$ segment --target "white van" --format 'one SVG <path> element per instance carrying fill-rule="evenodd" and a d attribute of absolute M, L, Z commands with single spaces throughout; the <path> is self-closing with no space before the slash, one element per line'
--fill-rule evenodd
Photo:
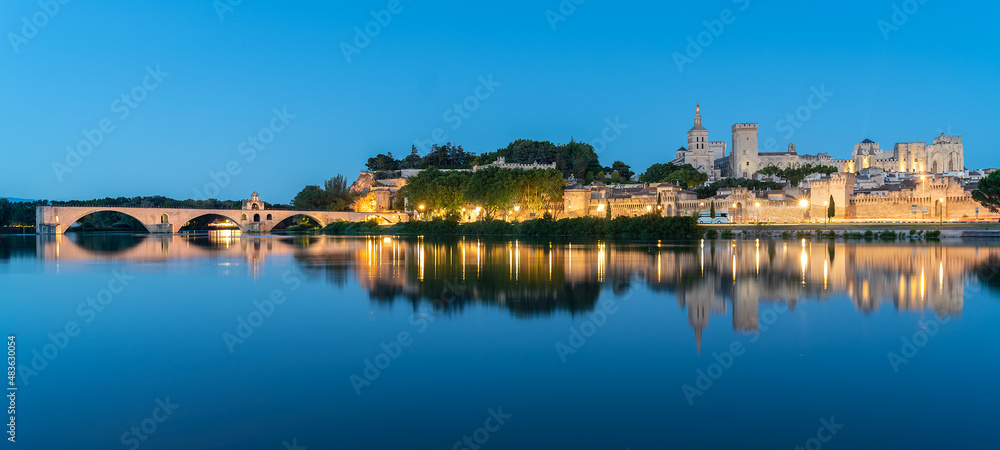
<path fill-rule="evenodd" d="M 716 217 L 713 219 L 709 213 L 700 213 L 698 219 L 698 224 L 726 224 L 731 223 L 729 218 L 728 213 L 716 213 Z"/>

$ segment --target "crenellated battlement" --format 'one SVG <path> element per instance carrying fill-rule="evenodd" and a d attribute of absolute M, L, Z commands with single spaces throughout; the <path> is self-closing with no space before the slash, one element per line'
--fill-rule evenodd
<path fill-rule="evenodd" d="M 962 135 L 947 135 L 943 134 L 933 139 L 933 144 L 945 144 L 949 143 L 956 144 L 962 144 Z"/>
<path fill-rule="evenodd" d="M 740 131 L 758 131 L 759 127 L 759 123 L 737 123 L 733 125 L 732 130 L 734 133 Z"/>

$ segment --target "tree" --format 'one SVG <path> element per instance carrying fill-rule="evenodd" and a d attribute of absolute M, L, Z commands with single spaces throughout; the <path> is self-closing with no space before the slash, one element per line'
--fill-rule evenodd
<path fill-rule="evenodd" d="M 606 205 L 605 210 L 606 211 L 605 215 L 605 219 L 608 220 L 612 219 L 612 213 L 611 208 L 610 201 L 606 201 Z"/>
<path fill-rule="evenodd" d="M 292 203 L 293 207 L 297 210 L 303 211 L 326 210 L 326 206 L 330 201 L 325 191 L 316 185 L 307 185 L 293 198 Z"/>
<path fill-rule="evenodd" d="M 418 150 L 414 144 L 411 148 L 411 153 L 406 158 L 402 160 L 400 165 L 402 169 L 419 169 L 425 167 L 421 167 L 422 159 L 419 154 Z"/>
<path fill-rule="evenodd" d="M 483 208 L 486 220 L 491 220 L 502 211 L 506 211 L 514 205 L 515 199 L 515 193 L 512 183 L 512 170 L 490 167 L 473 173 L 466 189 L 465 194 L 466 200 Z"/>
<path fill-rule="evenodd" d="M 652 165 L 642 174 L 638 178 L 639 181 L 646 183 L 674 183 L 686 188 L 697 186 L 705 183 L 708 179 L 707 175 L 699 171 L 689 164 L 678 166 L 671 163 L 662 164 L 658 163 Z"/>
<path fill-rule="evenodd" d="M 614 162 L 611 167 L 611 171 L 613 172 L 617 171 L 621 177 L 625 180 L 629 180 L 636 174 L 631 170 L 630 166 L 619 160 Z"/>
<path fill-rule="evenodd" d="M 400 169 L 400 162 L 392 157 L 392 153 L 390 151 L 387 155 L 383 154 L 380 154 L 375 157 L 369 158 L 366 165 L 369 172 L 395 171 Z"/>
<path fill-rule="evenodd" d="M 715 202 L 710 202 L 710 218 L 715 220 L 716 216 Z"/>
<path fill-rule="evenodd" d="M 700 199 L 708 198 L 717 195 L 719 189 L 737 187 L 743 187 L 754 190 L 766 190 L 779 189 L 784 188 L 780 183 L 760 181 L 746 178 L 727 178 L 704 186 L 700 186 L 694 189 Z"/>
<path fill-rule="evenodd" d="M 405 199 L 410 208 L 418 208 L 420 204 L 425 206 L 425 211 L 433 213 L 439 211 L 456 211 L 464 205 L 466 200 L 465 196 L 472 174 L 465 172 L 445 172 L 433 167 L 422 171 L 417 175 L 409 179 L 407 185 L 401 189 L 400 193 Z"/>
<path fill-rule="evenodd" d="M 297 210 L 308 211 L 340 211 L 349 210 L 356 199 L 356 195 L 351 193 L 348 187 L 346 178 L 342 175 L 338 175 L 324 182 L 323 189 L 316 185 L 308 185 L 295 196 L 292 202 L 292 206 Z"/>
<path fill-rule="evenodd" d="M 835 216 L 836 208 L 834 199 L 832 195 L 831 195 L 829 199 L 829 203 L 828 207 L 827 214 L 828 221 Z"/>
<path fill-rule="evenodd" d="M 977 189 L 972 192 L 972 198 L 981 204 L 995 214 L 1000 213 L 1000 171 L 995 171 L 979 181 Z"/>

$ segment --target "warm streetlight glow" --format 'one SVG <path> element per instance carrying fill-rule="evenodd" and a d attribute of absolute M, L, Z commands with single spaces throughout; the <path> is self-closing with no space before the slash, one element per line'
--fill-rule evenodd
<path fill-rule="evenodd" d="M 921 175 L 920 178 L 921 181 L 924 181 L 925 180 L 925 176 Z"/>
<path fill-rule="evenodd" d="M 514 209 L 514 211 L 520 211 L 520 206 L 515 206 Z"/>
<path fill-rule="evenodd" d="M 799 201 L 799 206 L 803 208 L 807 208 L 809 206 L 809 202 L 806 200 L 804 199 Z"/>
<path fill-rule="evenodd" d="M 425 205 L 422 204 L 418 206 L 419 210 L 423 211 L 425 209 Z"/>
<path fill-rule="evenodd" d="M 732 206 L 733 208 L 737 208 L 737 204 L 735 202 Z"/>
<path fill-rule="evenodd" d="M 605 208 L 605 204 L 599 204 L 597 208 L 598 211 L 603 211 Z"/>
<path fill-rule="evenodd" d="M 648 206 L 646 207 L 647 211 L 651 211 L 652 210 L 652 206 Z"/>
<path fill-rule="evenodd" d="M 482 208 L 480 207 L 476 207 L 475 212 L 479 213 L 480 212 Z"/>
<path fill-rule="evenodd" d="M 823 204 L 824 206 L 828 206 L 829 204 L 829 202 L 828 201 L 824 201 Z"/>
<path fill-rule="evenodd" d="M 761 204 L 758 202 L 756 202 L 755 205 L 756 208 L 760 208 Z"/>

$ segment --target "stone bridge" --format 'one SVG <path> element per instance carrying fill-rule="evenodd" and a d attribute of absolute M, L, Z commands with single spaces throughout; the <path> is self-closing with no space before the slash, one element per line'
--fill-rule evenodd
<path fill-rule="evenodd" d="M 393 224 L 408 221 L 407 214 L 382 212 L 376 213 L 348 212 L 265 210 L 261 203 L 250 203 L 250 209 L 202 209 L 113 207 L 91 206 L 74 207 L 62 206 L 40 206 L 36 208 L 36 233 L 41 234 L 62 234 L 75 222 L 87 215 L 100 212 L 117 212 L 131 217 L 141 222 L 150 233 L 176 233 L 187 223 L 197 218 L 209 215 L 215 215 L 227 218 L 237 225 L 243 233 L 268 233 L 279 223 L 286 219 L 297 216 L 304 216 L 318 222 L 321 227 L 339 221 L 359 222 L 369 220 L 376 220 L 382 224 Z"/>

